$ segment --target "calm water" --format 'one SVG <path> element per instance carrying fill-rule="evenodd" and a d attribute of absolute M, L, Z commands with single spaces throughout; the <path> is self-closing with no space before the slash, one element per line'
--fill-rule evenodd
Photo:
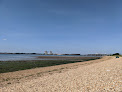
<path fill-rule="evenodd" d="M 37 58 L 37 56 L 47 56 L 47 55 L 35 55 L 35 54 L 0 54 L 0 61 L 17 61 L 17 60 L 48 60 L 48 59 L 39 59 L 39 58 Z M 64 55 L 53 55 L 53 56 L 64 56 Z M 68 56 L 73 56 L 73 55 L 68 55 Z M 81 57 L 85 57 L 85 56 L 81 56 Z M 49 57 L 50 55 L 48 55 Z M 79 57 L 80 55 L 78 55 Z M 76 55 L 75 57 L 77 57 Z M 87 55 L 86 57 L 88 57 Z M 52 55 L 51 55 L 52 56 Z M 91 57 L 91 56 L 90 56 Z M 93 56 L 92 57 L 93 57 Z"/>
<path fill-rule="evenodd" d="M 27 54 L 0 54 L 0 61 L 9 61 L 22 60 L 36 60 L 37 58 L 36 57 L 41 55 L 37 55 Z"/>

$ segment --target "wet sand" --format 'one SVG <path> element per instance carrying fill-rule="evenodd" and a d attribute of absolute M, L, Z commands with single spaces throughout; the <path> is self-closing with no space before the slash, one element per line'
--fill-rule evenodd
<path fill-rule="evenodd" d="M 84 62 L 80 62 L 71 64 L 67 64 L 54 66 L 41 68 L 32 69 L 20 71 L 10 73 L 6 73 L 0 74 L 0 91 L 3 92 L 90 92 L 88 91 L 95 92 L 117 92 L 122 91 L 122 85 L 121 87 L 122 81 L 122 58 L 117 59 L 114 57 L 104 57 L 104 58 L 96 60 L 88 61 Z"/>

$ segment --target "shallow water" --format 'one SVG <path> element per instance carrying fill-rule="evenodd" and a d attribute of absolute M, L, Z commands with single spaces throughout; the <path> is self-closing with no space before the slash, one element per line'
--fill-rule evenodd
<path fill-rule="evenodd" d="M 31 60 L 35 59 L 37 58 L 35 57 L 40 55 L 36 55 L 24 54 L 0 54 L 0 61 L 11 61 L 15 60 L 13 61 L 18 60 Z"/>
<path fill-rule="evenodd" d="M 25 60 L 55 60 L 53 59 L 45 59 L 37 58 L 37 56 L 70 56 L 68 57 L 72 56 L 77 57 L 81 55 L 45 55 L 31 54 L 0 54 L 0 61 L 12 61 Z M 80 56 L 83 57 L 95 57 L 93 56 Z"/>

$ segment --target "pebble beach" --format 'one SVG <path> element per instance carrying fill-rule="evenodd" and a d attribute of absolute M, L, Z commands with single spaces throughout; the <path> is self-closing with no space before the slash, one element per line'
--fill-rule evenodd
<path fill-rule="evenodd" d="M 89 60 L 87 64 L 83 64 L 84 62 L 79 63 L 72 65 L 72 66 L 68 64 L 67 67 L 69 66 L 69 68 L 63 69 L 59 71 L 61 72 L 52 72 L 50 75 L 50 73 L 43 76 L 37 77 L 32 77 L 32 78 L 27 80 L 23 78 L 23 80 L 18 83 L 14 83 L 3 86 L 0 87 L 0 92 L 122 92 L 122 57 L 118 58 L 112 57 L 103 57 L 102 59 L 94 60 L 93 59 L 91 64 Z M 3 74 L 4 77 L 7 74 Z M 93 61 L 96 62 L 98 63 L 93 63 Z M 60 67 L 62 66 L 63 68 L 63 65 L 60 65 Z M 42 71 L 40 70 L 38 69 L 38 71 Z M 41 67 L 40 69 L 42 69 Z M 66 68 L 66 65 L 65 66 Z"/>

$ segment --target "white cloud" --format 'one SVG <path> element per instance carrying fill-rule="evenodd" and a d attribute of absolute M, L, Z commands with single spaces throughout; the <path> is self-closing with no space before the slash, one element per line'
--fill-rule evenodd
<path fill-rule="evenodd" d="M 8 39 L 4 39 L 2 40 L 6 40 Z"/>

